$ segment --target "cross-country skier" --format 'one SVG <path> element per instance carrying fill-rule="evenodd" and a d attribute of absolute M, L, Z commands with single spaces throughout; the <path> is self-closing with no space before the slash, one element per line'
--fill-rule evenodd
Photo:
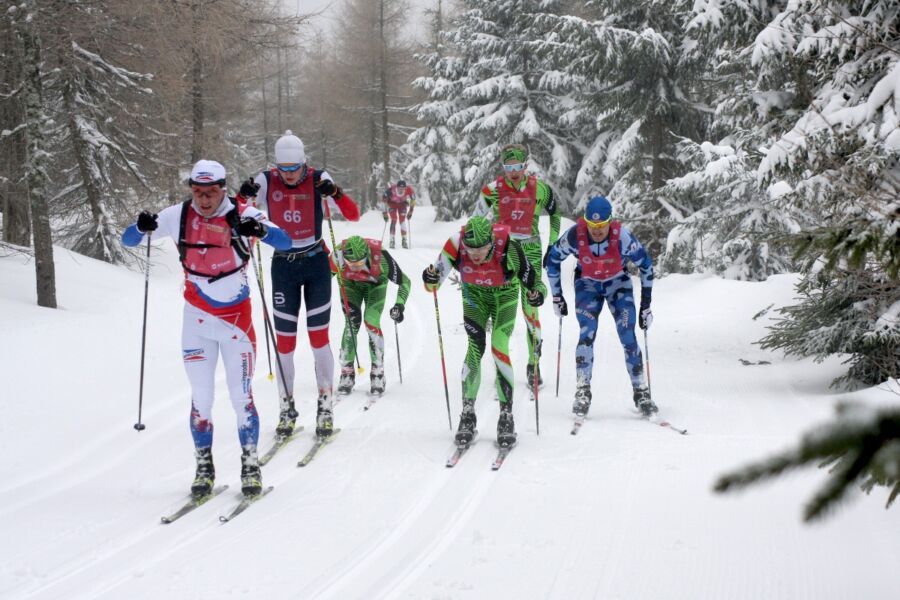
<path fill-rule="evenodd" d="M 409 295 L 410 281 L 390 254 L 382 249 L 380 241 L 353 236 L 344 240 L 333 256 L 332 271 L 336 272 L 339 267 L 344 293 L 346 319 L 339 359 L 341 366 L 341 373 L 337 395 L 348 395 L 355 384 L 354 360 L 357 352 L 357 335 L 362 319 L 368 334 L 371 363 L 370 378 L 370 393 L 381 396 L 385 389 L 384 362 L 384 339 L 381 327 L 381 317 L 386 299 L 388 282 L 392 282 L 398 286 L 396 301 L 388 314 L 396 323 L 403 322 L 405 304 Z M 365 302 L 365 313 L 361 308 Z"/>
<path fill-rule="evenodd" d="M 294 387 L 295 371 L 293 355 L 295 350 L 301 299 L 306 305 L 306 326 L 315 361 L 315 373 L 318 391 L 316 435 L 320 437 L 328 437 L 333 429 L 332 403 L 333 399 L 334 359 L 329 340 L 329 327 L 332 291 L 328 252 L 322 238 L 323 217 L 335 210 L 352 222 L 359 219 L 359 207 L 335 183 L 326 171 L 314 169 L 307 164 L 303 142 L 289 131 L 274 143 L 276 167 L 245 181 L 240 188 L 240 196 L 245 199 L 257 196 L 261 207 L 271 219 L 291 236 L 292 248 L 274 253 L 271 267 L 274 325 L 280 366 L 277 372 L 280 386 L 281 408 L 277 434 L 284 437 L 292 433 L 298 415 L 294 402 Z"/>
<path fill-rule="evenodd" d="M 528 153 L 525 146 L 518 144 L 504 146 L 499 154 L 504 173 L 494 181 L 483 187 L 472 214 L 485 216 L 496 222 L 509 227 L 511 237 L 519 242 L 529 262 L 536 273 L 537 280 L 541 280 L 541 262 L 544 253 L 539 233 L 539 218 L 542 211 L 550 215 L 549 244 L 555 243 L 559 235 L 561 218 L 551 187 L 541 179 L 526 172 Z M 523 288 L 521 302 L 522 312 L 529 332 L 528 339 L 529 357 L 526 372 L 530 388 L 536 367 L 539 386 L 543 383 L 539 367 L 540 345 L 542 335 L 538 309 L 526 302 Z"/>
<path fill-rule="evenodd" d="M 121 236 L 124 246 L 138 246 L 150 233 L 154 238 L 167 237 L 175 240 L 185 275 L 182 347 L 184 365 L 192 388 L 190 423 L 197 463 L 196 475 L 191 490 L 197 498 L 211 493 L 215 476 L 211 447 L 213 439 L 212 411 L 216 365 L 220 354 L 225 368 L 230 398 L 238 419 L 238 433 L 242 451 L 242 492 L 249 496 L 259 494 L 262 488 L 257 452 L 259 420 L 252 393 L 252 385 L 256 348 L 246 270 L 250 255 L 250 237 L 256 237 L 280 250 L 290 248 L 290 240 L 287 234 L 269 221 L 259 209 L 237 203 L 226 195 L 226 175 L 224 167 L 216 161 L 200 160 L 193 167 L 189 180 L 192 198 L 163 210 L 157 215 L 144 211 L 139 214 L 136 224 L 129 226 Z"/>
<path fill-rule="evenodd" d="M 391 249 L 395 248 L 395 234 L 397 221 L 399 220 L 401 233 L 401 243 L 403 248 L 408 248 L 408 227 L 407 220 L 411 220 L 415 204 L 415 196 L 413 188 L 407 184 L 405 180 L 399 179 L 395 185 L 391 185 L 383 194 L 383 218 L 386 223 L 390 218 L 390 240 L 389 245 Z"/>
<path fill-rule="evenodd" d="M 492 224 L 485 217 L 475 216 L 470 218 L 461 231 L 447 240 L 438 259 L 423 272 L 423 280 L 429 293 L 436 290 L 454 267 L 460 274 L 465 329 L 468 337 L 468 347 L 462 370 L 462 389 L 463 407 L 456 438 L 457 445 L 468 445 L 473 439 L 476 426 L 474 406 L 481 379 L 480 363 L 486 347 L 487 322 L 491 321 L 491 350 L 497 372 L 496 387 L 500 405 L 500 414 L 497 427 L 497 441 L 502 446 L 510 446 L 516 442 L 516 436 L 512 411 L 513 393 L 513 371 L 510 359 L 509 340 L 514 328 L 520 283 L 526 288 L 526 299 L 531 306 L 538 307 L 543 303 L 546 289 L 517 241 L 511 238 L 509 229 L 506 225 Z"/>
<path fill-rule="evenodd" d="M 577 389 L 572 411 L 581 418 L 587 414 L 591 401 L 591 382 L 594 352 L 593 345 L 597 330 L 599 315 L 605 301 L 612 313 L 620 341 L 624 349 L 627 368 L 633 388 L 633 399 L 636 406 L 647 418 L 657 412 L 657 407 L 651 399 L 645 376 L 642 354 L 635 335 L 635 324 L 637 320 L 641 329 L 647 329 L 652 322 L 651 297 L 654 276 L 651 258 L 645 249 L 630 231 L 619 222 L 612 220 L 612 206 L 604 196 L 595 196 L 590 199 L 581 218 L 549 249 L 545 263 L 553 297 L 554 310 L 558 317 L 568 315 L 567 304 L 563 296 L 560 281 L 560 264 L 569 254 L 577 257 L 574 281 L 577 320 L 580 326 L 580 335 L 576 351 Z M 640 312 L 636 313 L 631 279 L 625 269 L 626 260 L 637 266 L 640 272 L 641 284 Z"/>

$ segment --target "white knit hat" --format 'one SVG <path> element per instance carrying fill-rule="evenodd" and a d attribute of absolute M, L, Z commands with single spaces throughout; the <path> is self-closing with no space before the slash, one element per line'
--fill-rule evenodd
<path fill-rule="evenodd" d="M 189 183 L 195 185 L 211 185 L 217 183 L 223 185 L 225 184 L 226 176 L 225 168 L 219 163 L 215 161 L 201 159 L 193 166 L 190 177 Z"/>
<path fill-rule="evenodd" d="M 306 157 L 303 142 L 297 137 L 293 135 L 291 130 L 286 130 L 284 135 L 277 140 L 274 147 L 275 155 L 275 162 L 278 164 L 306 164 Z"/>

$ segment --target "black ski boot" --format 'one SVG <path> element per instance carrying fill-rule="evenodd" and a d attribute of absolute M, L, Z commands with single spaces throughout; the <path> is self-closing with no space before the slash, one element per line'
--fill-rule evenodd
<path fill-rule="evenodd" d="M 658 412 L 658 408 L 652 400 L 650 394 L 649 388 L 645 387 L 635 388 L 633 397 L 634 403 L 641 413 L 642 417 L 649 418 Z"/>
<path fill-rule="evenodd" d="M 331 436 L 333 432 L 333 422 L 332 403 L 330 394 L 324 393 L 319 395 L 317 406 L 316 434 L 318 438 L 326 438 Z"/>
<path fill-rule="evenodd" d="M 526 367 L 526 376 L 528 383 L 529 388 L 533 388 L 534 379 L 534 375 L 535 365 L 529 364 Z M 544 383 L 541 375 L 539 365 L 537 368 L 538 388 L 542 387 Z"/>
<path fill-rule="evenodd" d="M 373 395 L 381 396 L 385 390 L 385 383 L 384 370 L 383 366 L 379 367 L 375 367 L 373 366 L 371 370 L 370 377 L 371 384 L 370 393 Z"/>
<path fill-rule="evenodd" d="M 246 496 L 255 496 L 261 493 L 262 489 L 261 475 L 256 446 L 249 445 L 242 448 L 241 464 L 242 463 L 241 473 L 242 493 Z"/>
<path fill-rule="evenodd" d="M 213 488 L 215 477 L 215 470 L 212 457 L 211 447 L 205 448 L 198 448 L 194 451 L 197 464 L 195 478 L 191 487 L 191 493 L 195 498 L 199 498 L 209 494 Z"/>
<path fill-rule="evenodd" d="M 477 420 L 474 408 L 474 400 L 470 399 L 463 399 L 463 408 L 460 417 L 458 429 L 455 438 L 457 446 L 468 446 L 472 441 L 474 437 L 477 424 Z"/>
<path fill-rule="evenodd" d="M 517 436 L 515 430 L 513 415 L 511 411 L 511 401 L 501 405 L 501 410 L 497 426 L 497 442 L 502 447 L 510 447 L 516 443 Z"/>
<path fill-rule="evenodd" d="M 352 364 L 348 366 L 342 366 L 340 378 L 337 393 L 340 396 L 345 396 L 350 394 L 355 384 L 355 371 Z"/>
<path fill-rule="evenodd" d="M 575 400 L 573 404 L 573 413 L 578 417 L 585 417 L 589 411 L 592 398 L 591 390 L 589 385 L 583 385 L 578 387 L 575 396 Z"/>
<path fill-rule="evenodd" d="M 290 436 L 293 432 L 298 413 L 295 408 L 293 398 L 290 397 L 281 399 L 279 422 L 276 428 L 276 435 L 284 437 Z"/>

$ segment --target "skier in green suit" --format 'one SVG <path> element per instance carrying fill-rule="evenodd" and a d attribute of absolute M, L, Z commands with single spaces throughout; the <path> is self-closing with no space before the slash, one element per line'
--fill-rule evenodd
<path fill-rule="evenodd" d="M 536 280 L 541 281 L 541 263 L 544 252 L 539 231 L 539 218 L 542 211 L 550 216 L 549 246 L 556 242 L 560 232 L 561 216 L 551 188 L 548 184 L 534 175 L 526 172 L 528 152 L 525 146 L 518 144 L 509 144 L 500 151 L 500 158 L 504 173 L 494 181 L 484 186 L 472 214 L 486 216 L 495 222 L 509 227 L 511 237 L 520 244 L 528 261 L 536 273 Z M 540 386 L 543 382 L 539 367 L 540 345 L 542 337 L 538 309 L 527 302 L 522 289 L 522 310 L 528 329 L 529 360 L 526 372 L 530 388 L 536 371 Z"/>
<path fill-rule="evenodd" d="M 391 319 L 398 323 L 404 319 L 404 309 L 410 290 L 410 281 L 390 254 L 381 247 L 380 241 L 353 236 L 344 240 L 333 256 L 331 268 L 335 274 L 339 268 L 343 288 L 341 302 L 346 316 L 340 354 L 341 374 L 337 393 L 340 397 L 349 394 L 355 383 L 355 373 L 353 365 L 357 350 L 356 337 L 363 319 L 369 337 L 371 394 L 380 395 L 385 391 L 384 362 L 384 339 L 381 327 L 381 318 L 386 298 L 388 282 L 394 282 L 398 287 L 396 302 L 389 312 Z M 363 315 L 362 308 L 364 302 L 366 307 Z"/>
<path fill-rule="evenodd" d="M 462 371 L 462 389 L 463 407 L 455 442 L 462 447 L 470 444 L 474 436 L 476 425 L 474 406 L 481 379 L 480 363 L 486 347 L 487 323 L 491 321 L 491 349 L 497 372 L 496 385 L 501 408 L 497 428 L 497 441 L 502 446 L 511 446 L 517 441 L 512 411 L 513 389 L 513 371 L 509 354 L 509 341 L 515 322 L 520 282 L 527 291 L 524 296 L 531 307 L 539 307 L 546 296 L 546 288 L 536 275 L 536 271 L 518 242 L 512 238 L 508 226 L 492 223 L 483 217 L 475 215 L 459 232 L 448 239 L 438 259 L 422 273 L 427 291 L 435 292 L 454 267 L 460 274 L 465 328 L 468 338 L 468 347 Z"/>

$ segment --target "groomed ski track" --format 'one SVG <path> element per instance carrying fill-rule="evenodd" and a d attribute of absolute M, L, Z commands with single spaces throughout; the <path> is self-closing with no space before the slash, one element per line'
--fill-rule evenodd
<path fill-rule="evenodd" d="M 560 399 L 554 397 L 557 322 L 548 301 L 543 309 L 544 345 L 540 438 L 535 435 L 534 404 L 526 400 L 524 321 L 518 319 L 512 349 L 517 381 L 515 413 L 519 443 L 499 472 L 490 471 L 498 407 L 492 400 L 493 369 L 489 355 L 484 359 L 477 442 L 453 470 L 444 466 L 452 447 L 439 362 L 432 298 L 422 290 L 420 272 L 459 224 L 433 224 L 431 209 L 419 207 L 413 222 L 413 249 L 392 252 L 414 284 L 404 323 L 400 325 L 404 385 L 399 382 L 389 309 L 397 289 L 390 285 L 384 317 L 387 392 L 370 411 L 363 411 L 368 387 L 368 352 L 353 393 L 336 406 L 335 425 L 344 430 L 303 470 L 295 465 L 312 442 L 314 400 L 308 344 L 301 324 L 296 357 L 299 420 L 307 429 L 263 468 L 263 482 L 275 491 L 229 524 L 217 521 L 238 499 L 239 449 L 220 368 L 214 417 L 217 482 L 232 488 L 170 526 L 158 519 L 183 501 L 194 472 L 187 418 L 190 392 L 180 362 L 180 274 L 169 244 L 156 252 L 151 285 L 144 433 L 134 431 L 143 275 L 57 250 L 61 310 L 52 313 L 33 306 L 33 264 L 14 256 L 0 257 L 0 275 L 11 286 L 0 294 L 4 336 L 0 375 L 6 386 L 0 435 L 0 598 L 68 599 L 167 598 L 460 598 L 795 599 L 892 598 L 894 568 L 900 561 L 900 509 L 883 510 L 884 491 L 854 500 L 824 524 L 800 524 L 801 507 L 824 479 L 824 472 L 805 472 L 734 495 L 716 496 L 710 490 L 716 475 L 794 444 L 799 433 L 831 416 L 835 402 L 851 398 L 878 405 L 897 400 L 887 391 L 836 394 L 827 384 L 842 370 L 838 359 L 819 365 L 768 354 L 753 346 L 771 315 L 752 319 L 765 306 L 790 303 L 792 276 L 748 284 L 698 276 L 672 276 L 658 281 L 650 340 L 652 386 L 662 416 L 691 432 L 682 437 L 634 416 L 621 350 L 609 314 L 604 310 L 596 345 L 593 407 L 578 436 L 570 436 L 577 325 L 573 314 L 565 320 Z M 439 295 L 454 427 L 460 407 L 459 372 L 465 350 L 459 291 L 447 281 Z M 260 414 L 262 449 L 271 442 L 277 417 L 276 385 L 268 381 L 260 313 L 256 322 L 260 348 L 254 390 Z M 377 238 L 382 231 L 381 215 L 369 212 L 358 231 Z M 343 322 L 333 302 L 331 335 L 335 356 Z M 738 358 L 772 361 L 771 365 L 742 366 Z M 347 223 L 336 223 L 338 240 L 347 235 Z"/>

